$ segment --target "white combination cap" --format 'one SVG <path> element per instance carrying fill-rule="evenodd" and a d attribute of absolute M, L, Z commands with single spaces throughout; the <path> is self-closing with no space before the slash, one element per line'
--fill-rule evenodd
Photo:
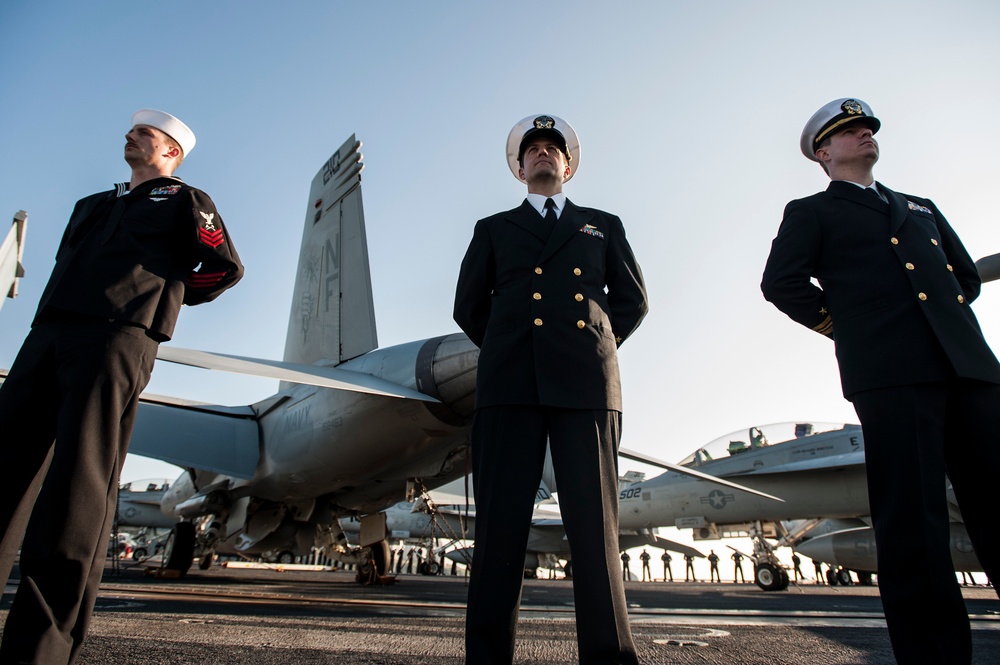
<path fill-rule="evenodd" d="M 800 147 L 803 154 L 812 161 L 819 161 L 816 156 L 815 151 L 818 145 L 833 132 L 848 123 L 861 121 L 872 130 L 873 135 L 880 129 L 880 122 L 873 114 L 871 107 L 861 100 L 854 98 L 840 98 L 832 101 L 820 108 L 807 122 L 800 137 Z"/>
<path fill-rule="evenodd" d="M 141 125 L 147 125 L 159 129 L 175 140 L 180 146 L 185 158 L 196 145 L 196 138 L 192 130 L 183 122 L 169 113 L 153 109 L 142 109 L 132 114 L 132 126 Z"/>
<path fill-rule="evenodd" d="M 580 142 L 574 129 L 564 120 L 556 116 L 547 115 L 527 116 L 517 123 L 511 130 L 507 140 L 507 159 L 509 167 L 515 178 L 522 182 L 527 182 L 519 176 L 521 158 L 526 142 L 533 137 L 546 133 L 552 135 L 559 143 L 571 168 L 569 177 L 565 181 L 570 180 L 579 168 L 580 158 Z"/>

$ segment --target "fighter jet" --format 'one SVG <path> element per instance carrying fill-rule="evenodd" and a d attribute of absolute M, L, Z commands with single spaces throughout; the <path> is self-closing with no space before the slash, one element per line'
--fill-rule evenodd
<path fill-rule="evenodd" d="M 160 509 L 162 500 L 169 487 L 169 482 L 164 479 L 134 481 L 122 484 L 119 488 L 118 496 L 116 522 L 119 527 L 171 528 L 178 522 L 178 518 L 165 515 Z"/>
<path fill-rule="evenodd" d="M 784 542 L 791 543 L 802 537 L 823 518 L 848 518 L 867 517 L 870 513 L 864 462 L 864 442 L 860 426 L 848 424 L 790 423 L 751 428 L 719 438 L 688 456 L 679 464 L 732 480 L 738 478 L 740 485 L 781 496 L 785 502 L 769 501 L 748 493 L 734 492 L 705 481 L 690 478 L 671 472 L 623 488 L 620 493 L 620 527 L 642 529 L 670 526 L 692 529 L 696 540 L 719 538 L 732 535 L 750 535 L 754 542 L 755 578 L 759 586 L 768 590 L 786 588 L 789 578 L 773 552 L 774 546 L 766 539 L 779 536 L 782 520 L 807 520 L 795 533 L 787 534 Z"/>
<path fill-rule="evenodd" d="M 426 574 L 436 574 L 438 569 L 435 561 L 443 553 L 450 559 L 467 564 L 471 563 L 473 550 L 466 542 L 475 540 L 475 504 L 466 507 L 459 488 L 454 484 L 431 492 L 415 502 L 401 502 L 384 511 L 392 539 L 414 542 L 434 552 L 434 556 L 428 560 L 420 571 Z M 563 569 L 567 576 L 572 576 L 572 557 L 556 500 L 543 482 L 536 496 L 536 508 L 533 513 L 524 562 L 525 577 L 534 577 L 538 568 Z M 701 557 L 705 555 L 693 547 L 668 540 L 648 530 L 620 531 L 619 548 L 624 550 L 647 545 Z M 341 526 L 352 540 L 359 530 L 356 518 L 341 519 Z"/>
<path fill-rule="evenodd" d="M 18 211 L 14 217 L 11 229 L 5 238 L 0 244 L 0 309 L 5 301 L 5 297 L 16 298 L 18 290 L 18 279 L 24 276 L 24 270 L 22 265 L 27 219 L 26 211 Z"/>
<path fill-rule="evenodd" d="M 157 359 L 206 368 L 280 379 L 278 393 L 253 405 L 232 407 L 150 395 L 143 395 L 129 452 L 167 461 L 186 469 L 165 494 L 160 508 L 169 517 L 186 520 L 176 525 L 164 559 L 166 567 L 186 572 L 196 554 L 209 562 L 215 549 L 227 543 L 243 554 L 271 551 L 307 552 L 313 547 L 322 548 L 331 558 L 350 553 L 336 519 L 338 515 L 373 514 L 363 525 L 360 545 L 366 550 L 366 568 L 380 575 L 388 566 L 385 524 L 377 512 L 424 487 L 435 487 L 463 473 L 473 407 L 477 349 L 464 335 L 454 334 L 378 349 L 361 192 L 362 146 L 352 135 L 320 168 L 311 185 L 283 361 L 261 360 L 161 346 Z"/>
<path fill-rule="evenodd" d="M 754 543 L 755 581 L 765 591 L 788 588 L 788 576 L 773 550 L 786 545 L 807 556 L 842 568 L 840 580 L 848 580 L 852 570 L 862 579 L 869 579 L 876 570 L 864 455 L 864 437 L 860 426 L 852 424 L 790 423 L 753 428 L 724 436 L 699 449 L 679 463 L 722 477 L 739 480 L 740 485 L 780 495 L 785 502 L 764 501 L 750 493 L 732 492 L 704 481 L 669 473 L 622 488 L 620 495 L 620 528 L 691 527 L 695 540 L 749 535 Z M 976 571 L 982 570 L 972 551 L 954 492 L 948 487 L 947 498 L 952 516 L 952 554 L 957 570 Z"/>
<path fill-rule="evenodd" d="M 464 334 L 458 333 L 378 349 L 361 191 L 362 145 L 352 136 L 321 166 L 311 185 L 283 360 L 263 360 L 161 346 L 157 359 L 199 367 L 280 379 L 279 393 L 253 405 L 230 407 L 150 395 L 142 397 L 129 452 L 170 462 L 188 470 L 167 490 L 160 507 L 166 515 L 185 520 L 176 525 L 164 559 L 165 567 L 186 573 L 198 554 L 204 567 L 218 547 L 231 546 L 239 553 L 288 552 L 301 555 L 316 547 L 331 559 L 361 560 L 362 578 L 381 579 L 390 562 L 384 508 L 464 474 L 474 402 L 478 349 Z M 336 518 L 361 514 L 359 553 L 350 546 Z M 680 472 L 708 477 L 693 469 L 674 467 Z"/>
<path fill-rule="evenodd" d="M 831 584 L 852 584 L 850 573 L 854 572 L 863 583 L 870 583 L 871 576 L 877 572 L 877 551 L 874 531 L 870 525 L 863 524 L 847 529 L 841 529 L 819 535 L 813 535 L 795 544 L 796 552 L 831 566 L 826 579 Z M 950 525 L 949 549 L 955 571 L 983 572 L 983 567 L 976 556 L 965 526 L 962 522 L 954 521 Z"/>

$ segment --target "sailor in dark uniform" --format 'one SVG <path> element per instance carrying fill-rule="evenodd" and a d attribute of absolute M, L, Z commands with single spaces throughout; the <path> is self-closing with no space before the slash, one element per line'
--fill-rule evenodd
<path fill-rule="evenodd" d="M 0 452 L 6 477 L 0 485 L 0 525 L 5 529 L 0 547 L 0 573 L 6 581 L 20 545 L 20 583 L 4 629 L 0 663 L 72 663 L 85 637 L 104 566 L 109 533 L 115 513 L 119 473 L 127 451 L 139 397 L 149 378 L 159 342 L 170 339 L 180 307 L 212 301 L 241 278 L 244 269 L 210 196 L 171 175 L 195 145 L 194 133 L 171 114 L 145 108 L 133 115 L 123 154 L 131 169 L 131 181 L 78 201 L 58 249 L 54 270 L 44 291 L 32 327 L 0 389 Z"/>
<path fill-rule="evenodd" d="M 834 340 L 845 397 L 852 401 L 863 426 L 870 502 L 876 536 L 880 593 L 894 651 L 900 663 L 969 663 L 972 655 L 969 621 L 949 553 L 949 509 L 946 493 L 946 471 L 977 555 L 987 573 L 1000 574 L 995 526 L 989 523 L 1000 448 L 990 443 L 1000 431 L 1000 365 L 985 341 L 970 304 L 979 295 L 981 283 L 974 264 L 955 232 L 931 200 L 896 192 L 873 180 L 872 169 L 880 154 L 874 135 L 881 126 L 866 103 L 855 99 L 837 99 L 821 108 L 807 123 L 800 138 L 804 156 L 821 164 L 832 181 L 826 191 L 788 203 L 760 285 L 766 298 L 795 321 Z"/>
<path fill-rule="evenodd" d="M 577 135 L 565 121 L 553 116 L 530 116 L 516 125 L 508 137 L 508 163 L 516 178 L 528 185 L 528 197 L 519 207 L 478 221 L 460 271 L 454 310 L 455 321 L 479 348 L 476 409 L 472 435 L 472 461 L 477 519 L 475 548 L 468 604 L 466 646 L 468 663 L 512 663 L 526 545 L 535 495 L 541 479 L 547 440 L 551 449 L 562 515 L 572 554 L 580 661 L 586 663 L 636 663 L 636 658 L 619 574 L 617 453 L 621 421 L 621 397 L 616 349 L 637 327 L 648 309 L 643 280 L 619 218 L 599 210 L 578 207 L 566 198 L 561 189 L 579 167 L 580 151 Z"/>

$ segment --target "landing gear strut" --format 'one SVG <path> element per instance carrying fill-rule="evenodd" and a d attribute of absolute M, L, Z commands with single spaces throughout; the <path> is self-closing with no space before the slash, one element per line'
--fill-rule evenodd
<path fill-rule="evenodd" d="M 754 545 L 753 559 L 755 563 L 755 582 L 763 591 L 782 591 L 787 589 L 790 583 L 789 575 L 774 553 L 774 547 L 764 538 L 762 525 L 759 521 L 751 524 L 750 529 L 750 536 Z"/>
<path fill-rule="evenodd" d="M 381 540 L 368 547 L 362 548 L 359 556 L 356 579 L 358 583 L 367 585 L 379 583 L 381 579 L 385 577 L 389 569 L 390 561 L 390 549 L 388 544 L 385 540 Z"/>

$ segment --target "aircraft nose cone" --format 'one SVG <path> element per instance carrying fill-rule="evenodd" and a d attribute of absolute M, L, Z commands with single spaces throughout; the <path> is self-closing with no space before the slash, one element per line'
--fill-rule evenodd
<path fill-rule="evenodd" d="M 479 350 L 464 333 L 457 333 L 428 340 L 421 349 L 417 361 L 416 373 L 418 390 L 439 399 L 441 404 L 426 404 L 432 413 L 439 419 L 451 425 L 460 426 L 468 425 L 471 421 L 475 405 L 476 374 Z"/>

